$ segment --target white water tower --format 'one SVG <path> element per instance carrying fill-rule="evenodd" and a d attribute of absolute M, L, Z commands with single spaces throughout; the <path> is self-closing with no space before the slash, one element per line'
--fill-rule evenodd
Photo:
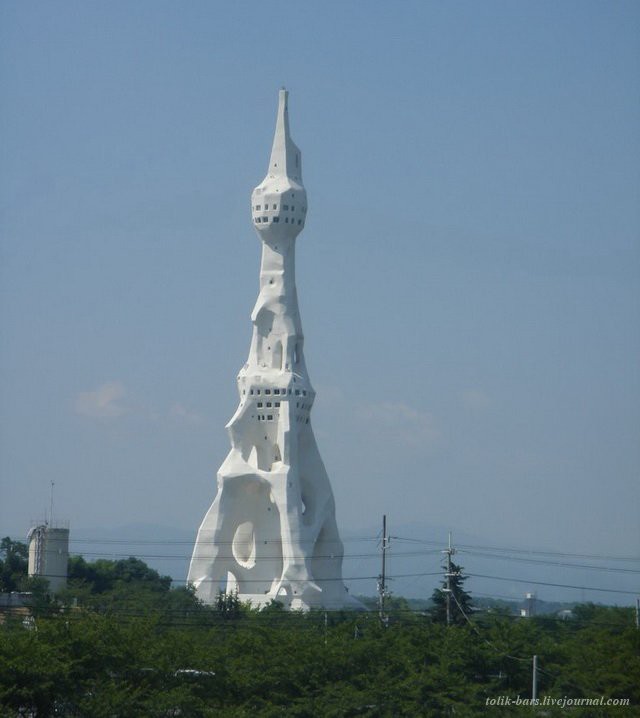
<path fill-rule="evenodd" d="M 32 527 L 27 537 L 29 547 L 28 570 L 28 575 L 46 579 L 49 584 L 50 593 L 56 593 L 65 588 L 67 583 L 68 562 L 69 554 L 69 527 L 53 527 L 45 523 Z"/>

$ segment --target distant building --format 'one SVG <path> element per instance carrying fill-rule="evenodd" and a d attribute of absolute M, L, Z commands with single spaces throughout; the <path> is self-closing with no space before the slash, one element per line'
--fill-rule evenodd
<path fill-rule="evenodd" d="M 33 527 L 29 532 L 27 538 L 29 547 L 28 568 L 28 575 L 47 579 L 51 593 L 56 593 L 65 588 L 67 584 L 69 549 L 69 529 L 50 526 L 46 523 Z"/>
<path fill-rule="evenodd" d="M 520 608 L 520 617 L 530 617 L 535 615 L 536 611 L 536 597 L 535 593 L 526 593 L 524 606 Z"/>

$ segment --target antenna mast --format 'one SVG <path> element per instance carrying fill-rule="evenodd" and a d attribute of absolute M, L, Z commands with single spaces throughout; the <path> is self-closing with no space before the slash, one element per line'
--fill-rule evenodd
<path fill-rule="evenodd" d="M 49 521 L 49 525 L 53 527 L 53 517 L 54 495 L 54 490 L 55 482 L 51 480 L 50 485 L 50 502 Z"/>

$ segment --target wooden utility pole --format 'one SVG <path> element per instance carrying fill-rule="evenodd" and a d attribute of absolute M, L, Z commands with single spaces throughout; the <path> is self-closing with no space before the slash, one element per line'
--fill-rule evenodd
<path fill-rule="evenodd" d="M 386 625 L 387 621 L 385 613 L 386 581 L 386 553 L 389 543 L 389 539 L 387 532 L 386 515 L 383 515 L 382 542 L 381 546 L 382 558 L 381 573 L 378 580 L 379 606 L 379 616 L 382 623 Z"/>
<path fill-rule="evenodd" d="M 452 570 L 452 563 L 451 558 L 454 553 L 455 555 L 455 550 L 452 546 L 451 537 L 451 532 L 448 533 L 448 548 L 443 551 L 446 555 L 446 571 L 445 575 L 446 581 L 446 586 L 444 590 L 446 597 L 446 617 L 447 627 L 451 624 L 452 613 L 451 610 L 452 592 L 451 585 L 451 579 L 455 574 Z"/>

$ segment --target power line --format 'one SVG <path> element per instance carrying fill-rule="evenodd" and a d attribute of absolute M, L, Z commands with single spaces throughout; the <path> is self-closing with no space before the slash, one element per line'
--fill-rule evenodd
<path fill-rule="evenodd" d="M 494 650 L 511 659 L 523 663 L 529 663 L 530 659 L 512 655 L 500 649 L 482 635 L 477 627 L 465 612 L 455 595 L 452 595 L 454 599 L 465 619 L 482 640 Z M 539 671 L 544 673 L 555 680 L 560 677 L 542 669 L 538 665 L 537 656 L 533 656 L 533 667 L 534 675 L 533 679 L 534 687 L 533 689 L 534 697 L 537 690 L 535 672 Z M 591 692 L 594 695 L 592 691 L 586 691 L 581 687 L 564 680 L 569 685 L 583 693 L 587 693 Z"/>
<path fill-rule="evenodd" d="M 640 569 L 633 569 L 621 567 L 601 566 L 586 564 L 579 564 L 568 562 L 551 561 L 517 556 L 499 555 L 489 554 L 473 550 L 464 549 L 460 550 L 456 549 L 460 553 L 465 553 L 471 556 L 536 564 L 547 566 L 619 573 L 640 574 Z M 150 554 L 136 552 L 135 557 L 145 559 L 178 560 L 187 560 L 191 559 L 191 554 Z M 129 558 L 133 554 L 105 551 L 83 551 L 81 555 L 86 557 L 123 558 Z M 412 558 L 441 553 L 438 549 L 408 551 L 394 553 L 394 557 L 401 558 Z M 378 553 L 346 553 L 341 556 L 345 560 L 372 558 L 376 557 Z M 278 561 L 282 559 L 277 556 L 262 556 L 259 561 Z M 336 558 L 336 554 L 327 554 L 314 557 L 320 559 L 329 559 Z M 232 555 L 218 557 L 222 559 L 234 560 Z"/>
<path fill-rule="evenodd" d="M 515 548 L 477 545 L 473 544 L 457 544 L 458 550 L 463 549 L 476 549 L 502 552 L 551 556 L 581 558 L 586 559 L 640 562 L 640 556 L 627 556 L 599 554 L 573 553 L 546 550 L 542 550 Z M 392 536 L 394 540 L 427 545 L 441 546 L 442 542 L 418 539 L 406 537 Z"/>
<path fill-rule="evenodd" d="M 524 549 L 501 547 L 485 546 L 469 544 L 459 544 L 460 549 L 478 549 L 488 551 L 504 552 L 520 554 L 528 554 L 548 556 L 579 558 L 597 560 L 627 561 L 632 562 L 640 562 L 640 556 L 629 556 L 597 554 L 585 554 L 564 552 L 543 550 Z"/>
<path fill-rule="evenodd" d="M 132 539 L 124 538 L 120 539 L 80 538 L 71 538 L 69 543 L 98 544 L 120 544 L 143 545 L 186 545 L 193 546 L 195 542 L 194 539 Z M 337 545 L 341 543 L 368 542 L 375 542 L 379 540 L 379 536 L 373 537 L 355 537 L 333 542 Z M 311 540 L 285 541 L 279 538 L 268 539 L 268 543 L 286 544 L 297 543 L 315 543 Z M 202 540 L 197 543 L 204 545 L 232 545 L 234 541 Z"/>
<path fill-rule="evenodd" d="M 314 583 L 332 581 L 342 581 L 371 580 L 378 579 L 380 576 L 353 576 L 347 577 L 313 579 L 297 579 L 295 580 L 302 583 L 307 582 Z M 441 575 L 441 572 L 421 572 L 417 573 L 412 573 L 398 574 L 386 578 L 391 579 L 408 578 Z M 45 578 L 68 578 L 71 580 L 86 580 L 63 574 L 54 574 L 48 573 L 40 577 Z M 266 583 L 265 579 L 258 579 L 242 578 L 240 583 L 249 582 Z M 183 579 L 171 579 L 171 584 L 185 584 L 190 583 Z M 211 582 L 216 583 L 219 579 L 202 579 L 199 583 L 204 583 Z M 152 581 L 155 579 L 139 579 L 142 583 Z M 119 577 L 113 579 L 117 581 Z"/>
<path fill-rule="evenodd" d="M 166 559 L 187 560 L 191 558 L 191 554 L 149 554 L 136 552 L 134 558 L 157 559 Z M 127 558 L 132 557 L 132 553 L 119 553 L 107 551 L 83 551 L 81 556 L 102 557 L 110 557 Z M 438 553 L 438 550 L 430 551 L 412 551 L 396 553 L 394 556 L 401 557 L 412 557 Z M 372 553 L 342 554 L 342 558 L 347 559 L 352 559 L 373 558 L 380 555 L 376 552 Z M 329 559 L 338 557 L 338 554 L 327 554 L 325 555 L 315 555 L 314 558 L 319 559 Z M 260 556 L 259 561 L 272 560 L 283 560 L 278 556 Z M 218 556 L 218 558 L 230 560 L 235 560 L 235 557 L 231 555 L 225 556 Z"/>
<path fill-rule="evenodd" d="M 637 591 L 627 591 L 619 589 L 609 589 L 597 587 L 584 586 L 580 586 L 538 581 L 526 579 L 511 578 L 472 573 L 467 573 L 468 576 L 497 580 L 539 585 L 567 588 L 579 590 L 587 590 L 622 594 L 631 595 L 637 595 Z"/>
<path fill-rule="evenodd" d="M 548 561 L 541 559 L 528 558 L 520 556 L 512 556 L 486 553 L 478 551 L 466 549 L 462 549 L 458 552 L 474 556 L 491 558 L 499 560 L 507 560 L 546 565 L 551 566 L 565 567 L 601 571 L 640 574 L 640 569 L 632 569 L 620 567 L 616 567 L 600 566 L 584 564 L 578 564 L 567 562 Z"/>
<path fill-rule="evenodd" d="M 501 553 L 524 554 L 537 556 L 566 557 L 606 561 L 640 562 L 640 556 L 601 554 L 573 553 L 548 550 L 528 549 L 470 544 L 457 544 L 458 552 L 472 553 L 476 551 L 488 551 Z M 70 544 L 93 544 L 108 545 L 112 544 L 141 545 L 194 545 L 194 539 L 147 539 L 125 538 L 111 539 L 71 537 Z M 443 542 L 392 535 L 387 538 L 397 541 L 432 546 L 441 548 Z M 376 536 L 366 536 L 343 538 L 341 544 L 359 542 L 378 542 L 380 538 L 380 533 Z M 198 542 L 202 545 L 214 545 L 219 546 L 232 545 L 233 541 L 205 541 Z M 268 543 L 288 544 L 293 542 L 282 542 L 278 537 L 268 541 Z M 294 543 L 314 543 L 310 541 L 301 540 Z M 581 567 L 592 568 L 591 566 L 575 565 Z M 14 537 L 15 542 L 23 539 Z M 556 564 L 564 566 L 573 564 Z"/>

